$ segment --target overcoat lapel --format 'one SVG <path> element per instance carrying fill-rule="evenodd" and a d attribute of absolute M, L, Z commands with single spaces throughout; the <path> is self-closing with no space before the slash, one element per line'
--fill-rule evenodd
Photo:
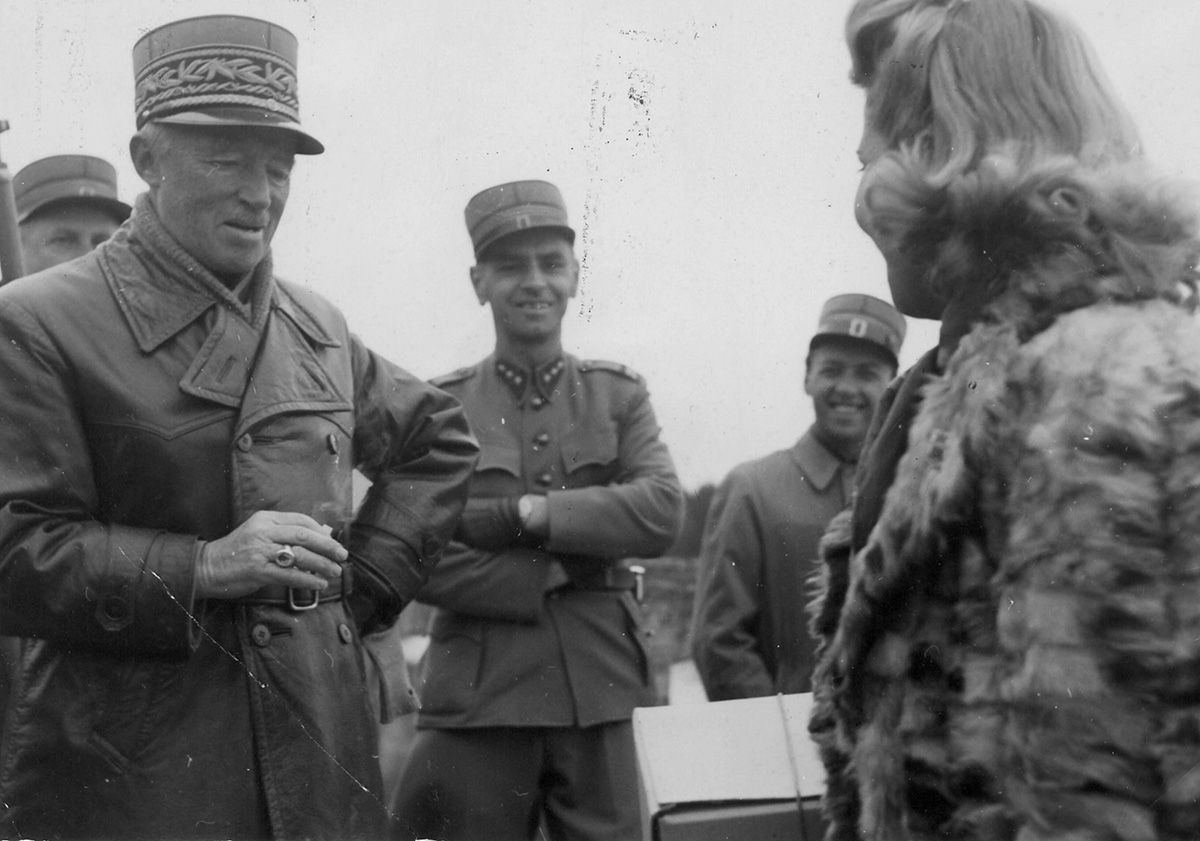
<path fill-rule="evenodd" d="M 181 390 L 194 396 L 236 408 L 242 403 L 260 336 L 250 325 L 223 308 L 218 308 L 214 326 L 180 383 Z"/>
<path fill-rule="evenodd" d="M 295 411 L 317 411 L 332 412 L 351 411 L 353 407 L 349 395 L 343 394 L 319 358 L 316 348 L 336 346 L 340 343 L 330 337 L 295 310 L 286 299 L 280 299 L 267 320 L 256 360 L 252 364 L 235 430 L 235 437 L 242 435 L 255 425 L 272 416 Z"/>

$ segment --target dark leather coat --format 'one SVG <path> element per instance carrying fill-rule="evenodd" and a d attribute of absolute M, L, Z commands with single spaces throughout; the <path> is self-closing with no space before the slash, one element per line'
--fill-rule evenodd
<path fill-rule="evenodd" d="M 393 616 L 427 576 L 460 509 L 477 450 L 457 401 L 364 349 L 334 307 L 301 287 L 273 280 L 268 259 L 256 272 L 248 305 L 219 285 L 169 239 L 143 200 L 132 222 L 85 258 L 11 284 L 0 295 L 0 633 L 26 638 L 0 756 L 1 837 L 377 837 L 384 832 L 374 723 L 368 710 L 359 633 L 348 607 L 374 622 Z M 201 542 L 223 536 L 257 510 L 297 511 L 339 528 L 352 518 L 351 473 L 357 465 L 374 483 L 350 531 L 355 602 L 331 600 L 303 613 L 279 604 L 194 599 L 193 574 Z"/>

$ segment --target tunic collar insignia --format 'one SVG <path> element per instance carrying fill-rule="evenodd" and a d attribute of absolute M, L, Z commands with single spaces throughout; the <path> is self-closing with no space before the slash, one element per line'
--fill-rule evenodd
<path fill-rule="evenodd" d="M 565 368 L 565 357 L 559 357 L 531 370 L 519 365 L 500 359 L 496 361 L 495 366 L 497 374 L 513 393 L 519 402 L 523 401 L 529 388 L 545 402 L 550 402 L 557 384 Z"/>

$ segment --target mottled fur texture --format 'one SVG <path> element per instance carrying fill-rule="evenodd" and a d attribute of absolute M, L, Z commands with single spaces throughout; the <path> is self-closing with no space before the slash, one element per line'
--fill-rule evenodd
<path fill-rule="evenodd" d="M 1200 837 L 1200 334 L 1191 312 L 1195 289 L 1196 223 L 1189 206 L 1136 170 L 1081 174 L 1065 161 L 1017 168 L 998 158 L 966 180 L 917 198 L 925 209 L 909 235 L 936 243 L 936 282 L 947 291 L 974 284 L 973 296 L 988 303 L 939 376 L 926 385 L 903 458 L 867 545 L 851 558 L 846 523 L 838 520 L 825 540 L 822 591 L 813 605 L 814 630 L 825 641 L 815 677 L 816 707 L 811 727 L 827 763 L 829 838 L 1118 841 Z"/>

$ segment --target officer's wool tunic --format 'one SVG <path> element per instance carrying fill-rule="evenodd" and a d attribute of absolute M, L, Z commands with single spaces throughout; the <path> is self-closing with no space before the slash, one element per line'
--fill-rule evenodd
<path fill-rule="evenodd" d="M 634 707 L 654 703 L 640 610 L 629 590 L 592 588 L 606 568 L 629 556 L 654 556 L 671 544 L 681 513 L 682 495 L 668 450 L 662 441 L 643 379 L 621 366 L 565 356 L 532 373 L 489 357 L 478 364 L 433 382 L 461 400 L 482 449 L 470 491 L 474 498 L 546 494 L 552 533 L 544 548 L 514 548 L 494 554 L 451 541 L 440 564 L 418 597 L 436 607 L 421 694 L 420 727 L 584 726 L 630 719 Z"/>

